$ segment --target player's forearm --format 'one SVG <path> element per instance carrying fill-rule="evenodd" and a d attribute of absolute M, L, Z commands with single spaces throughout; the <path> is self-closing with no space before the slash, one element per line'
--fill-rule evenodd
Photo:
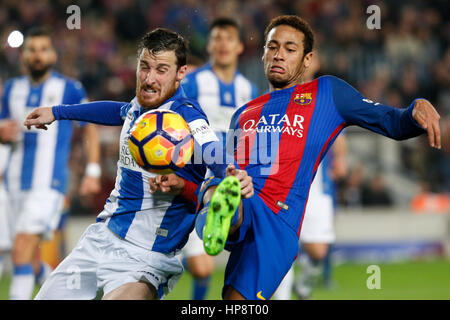
<path fill-rule="evenodd" d="M 415 104 L 415 100 L 407 109 L 399 109 L 392 107 L 392 109 L 386 113 L 386 115 L 384 118 L 384 127 L 388 136 L 394 139 L 398 140 L 402 140 L 412 138 L 420 135 L 426 132 L 413 118 L 412 113 Z"/>
<path fill-rule="evenodd" d="M 72 105 L 60 105 L 52 107 L 53 114 L 56 120 L 76 120 L 105 125 L 116 126 L 122 125 L 123 121 L 120 114 L 121 107 L 126 104 L 125 102 L 107 101 L 97 101 L 99 102 L 94 102 Z"/>
<path fill-rule="evenodd" d="M 100 178 L 101 174 L 100 159 L 100 144 L 98 136 L 97 126 L 93 124 L 87 124 L 84 128 L 84 133 L 83 131 L 84 139 L 84 145 L 85 153 L 87 157 L 88 161 L 87 160 L 86 175 L 95 178 Z"/>

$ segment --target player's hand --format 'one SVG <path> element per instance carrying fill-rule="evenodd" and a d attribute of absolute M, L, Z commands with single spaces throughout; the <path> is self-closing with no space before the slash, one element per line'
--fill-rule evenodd
<path fill-rule="evenodd" d="M 2 120 L 0 123 L 0 141 L 4 143 L 7 143 L 16 141 L 19 134 L 21 130 L 20 126 L 18 125 L 16 121 L 7 119 L 9 120 Z"/>
<path fill-rule="evenodd" d="M 54 115 L 53 114 L 52 107 L 40 107 L 35 109 L 27 116 L 27 117 L 24 123 L 24 125 L 30 130 L 32 126 L 34 126 L 39 129 L 42 129 L 47 130 L 47 125 L 51 124 L 55 119 Z"/>
<path fill-rule="evenodd" d="M 154 177 L 148 179 L 150 187 L 150 193 L 153 194 L 158 190 L 164 193 L 169 193 L 175 195 L 180 194 L 183 189 L 185 185 L 184 180 L 180 177 L 173 173 L 165 175 L 158 175 Z"/>
<path fill-rule="evenodd" d="M 438 113 L 434 107 L 426 100 L 422 99 L 418 99 L 415 104 L 413 110 L 412 115 L 416 122 L 423 128 L 427 130 L 428 138 L 430 146 L 441 150 L 441 136 L 439 122 L 440 117 Z"/>
<path fill-rule="evenodd" d="M 234 165 L 231 164 L 227 166 L 226 172 L 226 176 L 234 175 L 240 182 L 241 186 L 241 195 L 242 197 L 247 199 L 254 195 L 254 191 L 252 177 L 248 175 L 248 173 L 244 170 L 242 170 L 236 169 Z"/>
<path fill-rule="evenodd" d="M 81 183 L 79 192 L 80 196 L 94 195 L 99 193 L 101 189 L 101 183 L 99 178 L 93 177 L 86 175 L 85 175 Z"/>

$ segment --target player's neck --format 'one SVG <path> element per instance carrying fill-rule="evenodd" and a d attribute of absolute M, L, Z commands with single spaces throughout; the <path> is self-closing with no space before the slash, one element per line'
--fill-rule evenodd
<path fill-rule="evenodd" d="M 304 83 L 304 81 L 299 81 L 295 82 L 292 82 L 282 87 L 275 87 L 271 84 L 269 84 L 269 91 L 271 92 L 285 89 L 290 88 L 295 86 L 300 85 Z"/>
<path fill-rule="evenodd" d="M 312 81 L 312 79 L 307 79 L 303 77 L 303 75 L 298 79 L 293 81 L 281 87 L 274 87 L 270 82 L 269 85 L 269 91 L 271 92 L 279 90 L 281 90 L 293 87 L 294 86 L 301 85 L 308 82 Z"/>
<path fill-rule="evenodd" d="M 212 64 L 212 68 L 214 72 L 221 81 L 225 83 L 231 83 L 234 79 L 237 68 L 237 63 L 234 64 L 226 65 L 224 65 Z"/>

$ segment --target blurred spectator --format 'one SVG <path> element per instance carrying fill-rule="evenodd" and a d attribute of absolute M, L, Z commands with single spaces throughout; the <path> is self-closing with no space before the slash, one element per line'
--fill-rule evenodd
<path fill-rule="evenodd" d="M 362 191 L 361 198 L 363 206 L 389 206 L 393 204 L 393 200 L 392 199 L 389 191 L 386 187 L 385 181 L 380 174 L 376 174 L 369 182 L 369 183 L 363 186 Z"/>

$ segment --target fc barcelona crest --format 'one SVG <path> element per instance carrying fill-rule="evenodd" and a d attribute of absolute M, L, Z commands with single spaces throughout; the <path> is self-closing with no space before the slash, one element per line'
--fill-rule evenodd
<path fill-rule="evenodd" d="M 312 101 L 312 93 L 303 93 L 299 94 L 295 94 L 297 95 L 294 97 L 294 103 L 301 105 L 307 105 L 311 103 Z"/>

